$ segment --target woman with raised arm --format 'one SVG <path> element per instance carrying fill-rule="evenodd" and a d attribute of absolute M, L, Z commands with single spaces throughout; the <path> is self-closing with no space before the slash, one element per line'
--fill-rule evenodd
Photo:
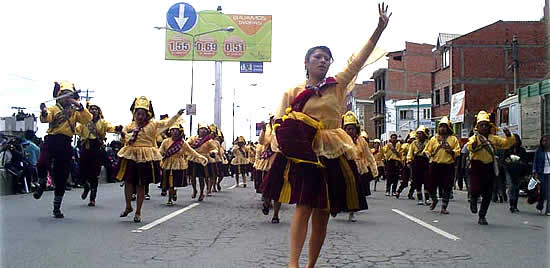
<path fill-rule="evenodd" d="M 307 234 L 309 219 L 312 223 L 307 267 L 314 267 L 325 239 L 329 214 L 335 215 L 339 212 L 350 212 L 365 209 L 367 204 L 365 197 L 356 186 L 357 172 L 352 170 L 348 161 L 354 161 L 358 156 L 353 140 L 341 127 L 342 108 L 345 103 L 345 98 L 350 89 L 349 85 L 364 65 L 388 23 L 387 7 L 383 3 L 379 8 L 379 21 L 378 26 L 369 40 L 343 70 L 334 77 L 325 77 L 333 60 L 330 48 L 323 46 L 316 46 L 308 50 L 305 57 L 306 81 L 286 91 L 283 96 L 275 116 L 276 122 L 274 126 L 277 146 L 271 146 L 277 155 L 271 168 L 266 176 L 264 195 L 271 199 L 296 205 L 290 229 L 290 260 L 289 267 L 299 267 L 299 259 Z"/>

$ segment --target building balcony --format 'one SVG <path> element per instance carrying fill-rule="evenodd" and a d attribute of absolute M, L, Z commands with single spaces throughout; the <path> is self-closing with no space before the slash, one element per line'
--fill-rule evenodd
<path fill-rule="evenodd" d="M 380 90 L 376 91 L 373 95 L 369 97 L 370 100 L 374 100 L 385 96 L 386 94 L 387 93 L 383 90 Z"/>

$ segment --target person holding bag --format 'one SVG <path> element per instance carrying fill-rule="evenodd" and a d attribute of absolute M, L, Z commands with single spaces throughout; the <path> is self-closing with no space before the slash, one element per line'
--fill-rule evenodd
<path fill-rule="evenodd" d="M 540 197 L 537 204 L 537 214 L 542 215 L 550 216 L 550 209 L 549 205 L 550 197 L 550 135 L 545 135 L 541 137 L 537 151 L 535 153 L 532 172 L 534 177 L 540 182 Z M 547 212 L 543 213 L 544 201 L 546 201 L 546 211 Z"/>

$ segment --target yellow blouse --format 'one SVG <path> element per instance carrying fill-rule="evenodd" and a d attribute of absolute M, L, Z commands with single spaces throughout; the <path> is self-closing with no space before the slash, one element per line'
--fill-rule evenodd
<path fill-rule="evenodd" d="M 239 146 L 235 145 L 232 148 L 232 150 L 234 157 L 231 162 L 232 165 L 241 165 L 248 164 L 249 162 L 247 157 L 246 156 L 247 149 L 244 146 L 239 149 Z"/>
<path fill-rule="evenodd" d="M 384 147 L 380 146 L 378 151 L 377 153 L 375 148 L 371 149 L 373 155 L 375 159 L 377 167 L 384 167 Z"/>
<path fill-rule="evenodd" d="M 393 144 L 389 142 L 384 147 L 384 159 L 389 161 L 390 160 L 402 161 L 401 145 L 398 141 L 395 146 Z M 395 153 L 393 149 L 392 151 L 392 148 L 395 148 Z"/>
<path fill-rule="evenodd" d="M 427 138 L 423 143 L 419 140 L 415 140 L 414 142 L 410 144 L 409 149 L 407 155 L 407 163 L 411 163 L 417 155 L 418 156 L 425 156 L 423 148 L 425 148 L 426 145 L 428 141 Z"/>
<path fill-rule="evenodd" d="M 375 159 L 371 151 L 367 142 L 364 138 L 360 137 L 357 140 L 356 145 L 359 157 L 359 158 L 355 160 L 358 170 L 359 174 L 364 174 L 370 171 L 373 176 L 376 177 L 378 176 L 378 171 Z"/>
<path fill-rule="evenodd" d="M 150 120 L 148 124 L 138 133 L 136 141 L 132 144 L 128 144 L 128 142 L 132 136 L 132 130 L 137 128 L 137 123 L 134 121 L 122 129 L 125 137 L 124 147 L 118 152 L 118 156 L 124 158 L 135 161 L 139 163 L 143 162 L 156 161 L 162 160 L 162 156 L 159 151 L 156 141 L 158 135 L 170 126 L 173 125 L 180 116 L 177 114 L 169 120 L 159 120 L 161 121 Z"/>
<path fill-rule="evenodd" d="M 359 71 L 360 71 L 369 55 L 369 49 L 372 49 L 372 45 L 368 41 L 356 56 L 347 65 L 342 72 L 338 73 L 335 77 L 337 84 L 327 85 L 321 92 L 321 96 L 314 95 L 308 100 L 303 109 L 303 113 L 318 120 L 322 123 L 322 128 L 314 139 L 312 146 L 313 151 L 319 156 L 323 156 L 330 159 L 334 159 L 344 154 L 348 160 L 357 160 L 357 153 L 353 141 L 340 126 L 346 96 L 353 87 L 348 87 L 349 84 L 353 82 Z M 276 120 L 283 117 L 286 113 L 286 109 L 289 108 L 295 99 L 305 88 L 306 83 L 302 83 L 297 86 L 289 89 L 284 94 L 275 115 Z M 277 147 L 272 147 L 273 150 L 277 150 Z"/>
<path fill-rule="evenodd" d="M 492 163 L 494 160 L 493 154 L 489 153 L 488 147 L 486 150 L 486 146 L 487 145 L 483 146 L 480 138 L 476 135 L 469 137 L 467 147 L 470 153 L 470 160 L 478 160 L 486 164 Z M 490 134 L 488 138 L 488 142 L 493 146 L 493 150 L 503 149 L 507 149 L 515 144 L 515 136 L 505 137 L 501 137 L 494 135 Z M 477 139 L 477 146 L 473 149 L 473 142 Z"/>
<path fill-rule="evenodd" d="M 105 137 L 106 133 L 112 133 L 116 132 L 115 130 L 115 126 L 108 122 L 103 119 L 100 119 L 95 123 L 95 128 L 96 130 L 94 134 L 90 129 L 90 124 L 94 124 L 93 121 L 91 121 L 85 124 L 78 124 L 76 128 L 76 134 L 80 136 L 83 140 L 93 139 L 97 139 L 98 138 L 102 140 Z"/>
<path fill-rule="evenodd" d="M 401 145 L 401 150 L 402 162 L 405 163 L 407 159 L 406 160 L 408 153 L 408 152 L 410 148 L 410 144 L 409 143 L 405 143 Z"/>
<path fill-rule="evenodd" d="M 201 145 L 200 147 L 195 149 L 198 153 L 207 158 L 209 163 L 215 163 L 217 158 L 213 158 L 209 155 L 212 153 L 216 155 L 219 153 L 219 148 L 216 143 L 220 144 L 218 142 L 212 139 L 211 139 Z M 195 144 L 199 138 L 198 136 L 193 136 L 188 138 L 187 142 L 191 145 Z"/>
<path fill-rule="evenodd" d="M 255 148 L 251 146 L 249 146 L 245 147 L 247 148 L 248 154 L 248 159 L 249 163 L 254 163 L 256 154 L 256 150 Z"/>
<path fill-rule="evenodd" d="M 217 139 L 213 139 L 213 141 L 217 149 L 215 158 L 215 162 L 222 162 L 224 157 L 225 157 L 224 153 L 224 149 L 223 148 Z"/>
<path fill-rule="evenodd" d="M 91 121 L 93 117 L 91 113 L 84 107 L 80 112 L 73 108 L 64 109 L 60 104 L 56 104 L 47 108 L 47 114 L 44 116 L 40 113 L 40 122 L 45 123 L 50 123 L 48 131 L 47 129 L 47 134 L 52 135 L 62 134 L 71 137 L 75 135 L 76 127 L 76 123 L 86 124 Z M 68 117 L 69 119 L 57 125 L 53 125 L 56 118 L 60 118 L 62 115 L 62 113 L 68 113 Z"/>
<path fill-rule="evenodd" d="M 204 166 L 208 163 L 208 159 L 198 153 L 190 147 L 188 143 L 184 141 L 182 144 L 182 147 L 180 151 L 167 158 L 163 159 L 160 164 L 161 168 L 169 170 L 184 170 L 188 168 L 188 159 L 194 162 L 199 163 Z M 172 138 L 166 138 L 161 144 L 159 149 L 160 153 L 164 156 L 166 152 L 174 142 Z"/>
<path fill-rule="evenodd" d="M 438 149 L 441 143 L 439 140 L 440 138 L 439 134 L 437 134 L 429 140 L 424 150 L 430 159 L 430 163 L 450 164 L 455 162 L 455 158 L 460 155 L 460 147 L 459 142 L 456 136 L 450 135 L 447 137 L 446 141 L 449 145 L 451 149 L 453 154 L 449 154 L 446 150 L 442 148 Z"/>

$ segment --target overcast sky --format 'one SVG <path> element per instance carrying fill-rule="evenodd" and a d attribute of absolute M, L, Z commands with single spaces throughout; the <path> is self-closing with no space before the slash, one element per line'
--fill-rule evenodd
<path fill-rule="evenodd" d="M 2 37 L 0 44 L 0 117 L 12 114 L 11 106 L 28 106 L 28 112 L 38 112 L 39 103 L 51 98 L 54 80 L 68 80 L 76 84 L 77 88 L 95 90 L 93 102 L 101 106 L 106 119 L 115 124 L 127 124 L 131 121 L 130 105 L 134 97 L 144 95 L 152 99 L 156 114 L 173 114 L 188 103 L 190 97 L 191 61 L 164 61 L 164 31 L 155 30 L 153 26 L 164 26 L 168 8 L 178 1 L 3 1 L 0 5 L 0 26 Z M 377 1 L 332 1 L 188 0 L 196 10 L 215 10 L 219 4 L 227 14 L 273 15 L 272 62 L 264 64 L 264 74 L 239 74 L 239 62 L 223 62 L 222 129 L 227 139 L 231 137 L 233 92 L 236 92 L 235 134 L 249 137 L 249 122 L 262 122 L 276 107 L 283 91 L 305 80 L 303 60 L 307 48 L 317 45 L 325 45 L 331 48 L 335 61 L 328 74 L 333 75 L 341 70 L 348 57 L 359 49 L 369 38 L 377 24 Z M 395 0 L 387 2 L 393 15 L 377 46 L 388 51 L 404 49 L 405 41 L 435 44 L 439 32 L 465 34 L 499 20 L 540 20 L 543 15 L 544 0 L 468 0 L 458 1 L 436 0 Z M 213 122 L 214 80 L 214 62 L 195 62 L 194 95 L 198 115 L 193 118 L 195 133 L 197 121 Z M 357 81 L 367 80 L 375 69 L 388 65 L 383 59 L 361 71 Z M 38 134 L 43 135 L 48 125 L 40 124 Z M 254 123 L 251 136 L 255 139 Z M 186 127 L 188 133 L 188 115 Z"/>

